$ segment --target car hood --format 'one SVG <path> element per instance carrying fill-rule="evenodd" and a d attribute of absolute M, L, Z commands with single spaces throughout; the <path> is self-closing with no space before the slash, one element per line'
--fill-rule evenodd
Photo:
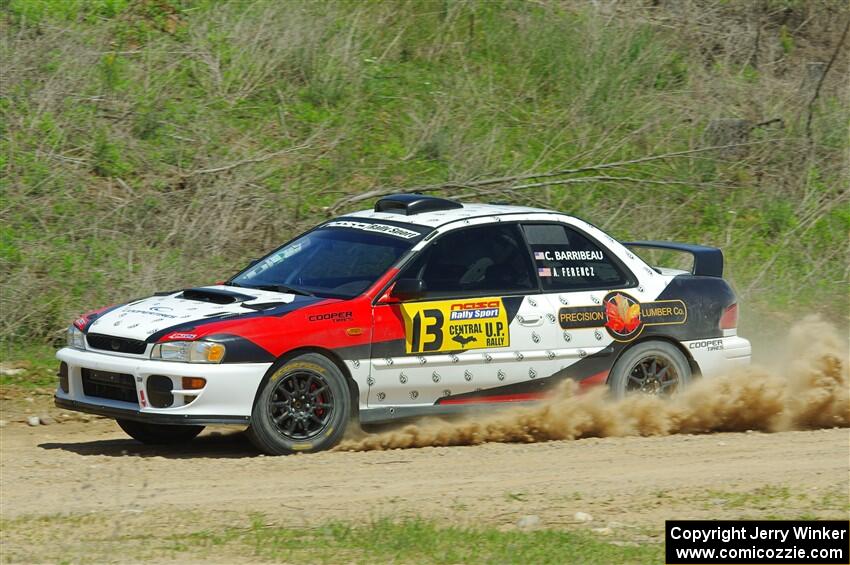
<path fill-rule="evenodd" d="M 184 325 L 192 326 L 201 321 L 210 322 L 247 314 L 257 314 L 267 310 L 295 307 L 317 302 L 315 298 L 255 289 L 217 285 L 183 290 L 162 295 L 157 295 L 112 308 L 99 315 L 88 327 L 86 332 L 133 339 L 143 341 L 154 335 L 170 328 L 177 330 Z"/>

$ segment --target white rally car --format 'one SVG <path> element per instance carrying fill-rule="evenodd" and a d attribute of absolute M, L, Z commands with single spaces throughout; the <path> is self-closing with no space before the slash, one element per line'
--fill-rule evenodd
<path fill-rule="evenodd" d="M 751 344 L 736 334 L 738 306 L 733 291 L 722 277 L 723 257 L 717 248 L 659 242 L 620 243 L 586 221 L 553 211 L 502 205 L 467 204 L 423 195 L 402 194 L 381 198 L 374 208 L 327 221 L 268 254 L 222 284 L 172 291 L 81 315 L 68 330 L 68 346 L 59 351 L 60 381 L 54 400 L 59 407 L 112 417 L 130 436 L 147 443 L 188 441 L 209 424 L 247 425 L 252 441 L 264 452 L 276 454 L 327 449 L 338 442 L 351 419 L 367 424 L 455 412 L 472 406 L 496 406 L 540 400 L 565 378 L 587 385 L 607 385 L 615 397 L 634 392 L 667 395 L 699 376 L 708 378 L 750 361 Z M 694 256 L 691 272 L 652 267 L 629 249 L 643 246 L 681 251 Z"/>

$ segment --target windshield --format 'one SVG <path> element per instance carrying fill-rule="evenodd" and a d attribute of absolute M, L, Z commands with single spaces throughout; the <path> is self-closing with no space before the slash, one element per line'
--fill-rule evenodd
<path fill-rule="evenodd" d="M 367 289 L 412 247 L 421 235 L 417 232 L 399 229 L 390 232 L 376 233 L 376 227 L 383 224 L 350 224 L 358 227 L 350 227 L 339 222 L 333 222 L 304 235 L 273 252 L 235 277 L 228 283 L 235 286 L 346 298 L 357 296 Z"/>

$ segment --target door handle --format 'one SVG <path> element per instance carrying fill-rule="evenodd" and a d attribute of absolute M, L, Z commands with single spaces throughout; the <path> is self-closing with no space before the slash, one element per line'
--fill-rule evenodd
<path fill-rule="evenodd" d="M 525 315 L 517 316 L 519 323 L 524 326 L 536 326 L 542 324 L 542 316 L 538 314 L 531 314 L 529 315 Z"/>

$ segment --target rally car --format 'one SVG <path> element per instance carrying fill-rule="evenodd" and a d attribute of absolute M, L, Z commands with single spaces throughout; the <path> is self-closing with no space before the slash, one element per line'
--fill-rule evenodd
<path fill-rule="evenodd" d="M 588 222 L 558 212 L 525 207 L 463 203 L 425 195 L 401 194 L 381 198 L 373 208 L 326 221 L 278 248 L 221 284 L 171 291 L 81 315 L 68 330 L 68 345 L 56 354 L 61 363 L 55 401 L 58 407 L 112 417 L 132 437 L 148 444 L 188 441 L 210 424 L 247 425 L 249 438 L 266 454 L 327 450 L 339 441 L 350 422 L 368 425 L 427 415 L 451 414 L 462 409 L 539 401 L 565 379 L 608 387 L 615 398 L 633 392 L 662 395 L 673 393 L 697 377 L 708 378 L 750 361 L 751 344 L 736 334 L 738 308 L 734 292 L 722 277 L 723 255 L 718 248 L 660 242 L 621 243 Z M 633 249 L 658 248 L 689 253 L 693 260 L 690 271 L 651 267 Z"/>

